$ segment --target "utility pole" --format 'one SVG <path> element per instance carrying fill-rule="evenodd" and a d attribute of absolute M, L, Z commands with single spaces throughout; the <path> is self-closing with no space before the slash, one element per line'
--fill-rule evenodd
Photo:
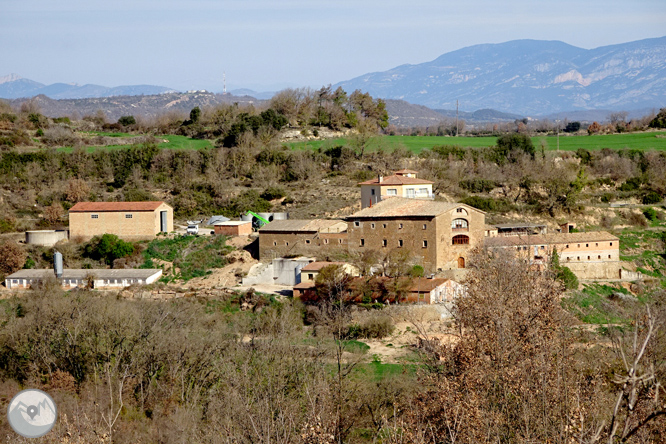
<path fill-rule="evenodd" d="M 226 94 L 227 92 L 226 89 L 226 72 L 223 72 L 223 94 L 227 95 Z"/>
<path fill-rule="evenodd" d="M 458 113 L 458 108 L 459 104 L 457 99 L 456 101 L 456 137 L 457 137 L 459 132 L 458 117 L 459 111 Z"/>

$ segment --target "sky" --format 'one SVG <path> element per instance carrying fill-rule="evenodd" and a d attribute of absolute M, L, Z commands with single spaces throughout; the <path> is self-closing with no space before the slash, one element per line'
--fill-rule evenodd
<path fill-rule="evenodd" d="M 504 42 L 517 39 L 559 40 L 586 49 L 666 35 L 666 0 L 503 0 L 328 0 L 57 0 L 0 0 L 0 77 L 12 73 L 46 84 L 59 82 L 111 86 L 147 84 L 165 86 L 179 90 L 204 89 L 217 92 L 222 90 L 224 72 L 228 90 L 248 88 L 258 91 L 273 91 L 288 87 L 320 86 L 339 82 L 370 72 L 384 71 L 403 64 L 416 64 L 430 61 L 445 53 L 477 44 Z"/>

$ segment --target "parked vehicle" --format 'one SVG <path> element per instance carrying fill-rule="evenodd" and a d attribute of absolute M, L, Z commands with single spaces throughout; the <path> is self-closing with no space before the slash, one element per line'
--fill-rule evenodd
<path fill-rule="evenodd" d="M 191 224 L 189 225 L 188 225 L 186 230 L 186 234 L 191 235 L 198 235 L 199 229 L 198 230 L 198 225 Z"/>

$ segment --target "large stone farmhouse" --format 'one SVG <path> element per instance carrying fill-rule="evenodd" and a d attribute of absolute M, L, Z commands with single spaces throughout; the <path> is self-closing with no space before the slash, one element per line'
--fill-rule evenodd
<path fill-rule="evenodd" d="M 114 234 L 126 240 L 134 240 L 153 239 L 158 233 L 173 231 L 173 208 L 161 201 L 149 202 L 80 202 L 74 205 L 69 211 L 70 238 L 79 238 L 85 240 L 97 235 Z"/>
<path fill-rule="evenodd" d="M 374 250 L 386 252 L 395 249 L 405 249 L 412 255 L 419 258 L 419 262 L 427 272 L 465 268 L 470 250 L 483 244 L 485 233 L 485 212 L 464 204 L 401 198 L 397 197 L 382 201 L 375 205 L 364 209 L 346 218 L 348 225 L 348 238 L 349 248 L 357 251 Z"/>
<path fill-rule="evenodd" d="M 459 278 L 458 270 L 467 268 L 470 252 L 477 247 L 512 250 L 534 263 L 544 263 L 550 260 L 553 251 L 557 249 L 561 264 L 567 266 L 582 279 L 620 279 L 624 272 L 619 256 L 619 239 L 607 232 L 547 233 L 547 225 L 521 224 L 485 225 L 485 212 L 464 204 L 433 201 L 432 182 L 416 178 L 417 171 L 401 170 L 390 176 L 360 183 L 361 191 L 361 210 L 341 220 L 284 220 L 274 221 L 259 229 L 260 260 L 303 255 L 316 257 L 352 255 L 371 250 L 386 253 L 396 250 L 404 251 L 428 272 L 450 271 L 446 274 Z"/>

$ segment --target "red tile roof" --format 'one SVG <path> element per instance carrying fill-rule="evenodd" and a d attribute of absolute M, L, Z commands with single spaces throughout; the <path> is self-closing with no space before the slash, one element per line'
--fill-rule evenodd
<path fill-rule="evenodd" d="M 83 212 L 130 212 L 153 211 L 165 203 L 162 201 L 146 201 L 142 202 L 80 202 L 71 207 L 69 211 L 70 213 Z"/>
<path fill-rule="evenodd" d="M 380 184 L 381 186 L 388 185 L 400 185 L 423 184 L 433 184 L 434 182 L 422 179 L 415 178 L 404 176 L 396 175 L 388 176 L 383 178 L 382 182 L 379 182 L 379 178 L 374 179 L 359 183 L 359 185 L 375 185 Z"/>

